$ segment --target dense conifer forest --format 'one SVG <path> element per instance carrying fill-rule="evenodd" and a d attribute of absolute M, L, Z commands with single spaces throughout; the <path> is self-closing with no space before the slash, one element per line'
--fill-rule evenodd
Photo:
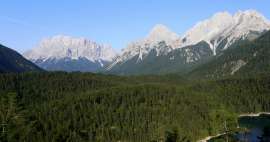
<path fill-rule="evenodd" d="M 0 114 L 1 130 L 0 141 L 7 142 L 17 142 L 21 141 L 34 142 L 57 142 L 66 141 L 73 142 L 77 141 L 104 142 L 158 142 L 162 141 L 167 142 L 191 142 L 196 141 L 206 136 L 224 132 L 224 122 L 226 121 L 229 131 L 233 131 L 237 126 L 237 118 L 238 114 L 243 113 L 266 111 L 270 111 L 270 75 L 260 75 L 252 77 L 241 77 L 227 78 L 216 80 L 189 80 L 177 75 L 151 76 L 131 76 L 127 77 L 86 73 L 45 72 L 43 73 L 0 74 Z"/>

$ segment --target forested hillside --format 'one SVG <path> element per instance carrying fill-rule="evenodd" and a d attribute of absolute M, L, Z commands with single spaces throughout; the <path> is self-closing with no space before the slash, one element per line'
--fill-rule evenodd
<path fill-rule="evenodd" d="M 238 78 L 208 81 L 204 80 L 198 81 L 189 81 L 175 75 L 157 76 L 137 76 L 123 77 L 85 73 L 71 73 L 56 72 L 52 73 L 0 74 L 0 117 L 1 127 L 5 130 L 1 134 L 0 141 L 42 141 L 46 142 L 73 141 L 89 141 L 106 142 L 110 141 L 115 142 L 119 141 L 138 142 L 155 142 L 159 141 L 172 142 L 178 141 L 181 142 L 195 141 L 203 137 L 216 134 L 220 132 L 224 132 L 224 121 L 226 121 L 230 130 L 236 129 L 237 123 L 237 114 L 242 113 L 264 111 L 270 111 L 270 90 L 269 86 L 270 82 L 270 76 L 260 76 L 249 78 Z"/>

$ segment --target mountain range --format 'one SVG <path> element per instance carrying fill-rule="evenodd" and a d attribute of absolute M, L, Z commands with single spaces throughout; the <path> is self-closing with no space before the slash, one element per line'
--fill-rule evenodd
<path fill-rule="evenodd" d="M 41 68 L 51 71 L 64 71 L 101 72 L 109 74 L 128 75 L 153 74 L 162 74 L 173 73 L 188 74 L 192 76 L 211 77 L 217 77 L 229 75 L 234 75 L 240 72 L 251 72 L 247 69 L 257 70 L 259 66 L 262 70 L 257 72 L 265 72 L 268 68 L 267 62 L 262 60 L 266 60 L 266 54 L 268 50 L 269 43 L 268 38 L 270 27 L 270 22 L 261 14 L 254 10 L 248 10 L 246 11 L 239 11 L 232 15 L 227 12 L 223 12 L 217 13 L 208 19 L 199 22 L 193 27 L 181 36 L 171 30 L 165 26 L 161 24 L 156 25 L 149 33 L 146 37 L 140 40 L 129 43 L 127 47 L 117 54 L 110 45 L 100 44 L 85 38 L 77 38 L 68 36 L 60 35 L 45 39 L 40 42 L 37 47 L 24 53 L 23 56 L 37 65 Z"/>
<path fill-rule="evenodd" d="M 228 49 L 243 41 L 251 41 L 259 37 L 270 29 L 270 23 L 263 15 L 253 10 L 246 11 L 240 11 L 233 15 L 232 15 L 227 12 L 221 12 L 216 14 L 210 18 L 199 23 L 185 33 L 182 37 L 172 32 L 164 26 L 158 25 L 153 28 L 148 36 L 144 39 L 136 42 L 132 42 L 127 48 L 123 49 L 121 54 L 106 68 L 106 72 L 116 74 L 128 75 L 133 74 L 147 74 L 180 73 L 188 73 L 201 64 L 206 62 L 216 56 L 218 56 Z"/>

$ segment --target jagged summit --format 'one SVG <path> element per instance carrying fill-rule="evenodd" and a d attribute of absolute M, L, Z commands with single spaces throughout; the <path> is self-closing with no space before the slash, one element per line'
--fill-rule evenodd
<path fill-rule="evenodd" d="M 215 37 L 216 37 L 221 34 L 228 28 L 232 25 L 234 24 L 233 16 L 231 15 L 227 12 L 221 12 L 216 14 L 209 19 L 202 21 L 198 23 L 192 28 L 186 32 L 186 33 L 183 37 L 183 42 L 182 46 L 192 45 L 197 43 L 203 40 L 209 43 L 210 45 L 210 41 Z"/>
<path fill-rule="evenodd" d="M 110 61 L 115 57 L 116 53 L 111 47 L 111 46 L 104 44 L 99 44 L 93 41 L 91 41 L 85 38 L 74 38 L 69 36 L 59 35 L 58 35 L 53 37 L 42 40 L 37 47 L 32 50 L 29 51 L 24 54 L 25 57 L 31 60 L 36 60 L 40 59 L 44 60 L 52 58 L 55 59 L 67 58 L 76 59 L 80 58 L 85 58 L 92 61 L 99 60 L 103 60 Z"/>
<path fill-rule="evenodd" d="M 24 53 L 24 56 L 41 67 L 47 70 L 75 71 L 85 71 L 83 72 L 92 71 L 96 71 L 100 68 L 112 61 L 116 57 L 116 53 L 110 45 L 103 44 L 99 44 L 93 41 L 89 40 L 85 38 L 76 38 L 62 35 L 58 35 L 53 37 L 42 40 L 37 47 L 31 50 Z"/>
<path fill-rule="evenodd" d="M 142 57 L 146 55 L 153 49 L 155 49 L 157 52 L 158 53 L 160 53 L 160 49 L 157 48 L 159 43 L 161 42 L 165 42 L 166 46 L 167 44 L 166 49 L 162 49 L 166 53 L 178 47 L 179 47 L 180 40 L 181 41 L 179 36 L 175 33 L 165 26 L 161 24 L 156 24 L 158 25 L 155 25 L 146 37 L 146 38 L 133 42 L 129 43 L 127 47 L 123 49 L 120 55 L 108 68 L 109 69 L 118 63 L 130 59 L 135 56 L 138 55 L 138 60 L 142 60 L 144 58 Z M 158 54 L 156 55 L 158 56 L 160 54 Z"/>
<path fill-rule="evenodd" d="M 157 26 L 156 24 L 152 30 L 151 30 L 149 34 L 146 38 L 147 41 L 150 42 L 161 42 L 159 41 L 171 42 L 179 38 L 179 36 L 175 33 L 170 30 L 170 29 L 165 26 L 161 24 L 157 24 Z"/>
<path fill-rule="evenodd" d="M 255 10 L 251 9 L 249 10 L 242 11 L 240 10 L 237 12 L 236 12 L 234 16 L 237 17 L 243 16 L 254 17 L 261 19 L 263 19 L 263 20 L 268 22 L 269 24 L 269 21 L 259 12 Z"/>
<path fill-rule="evenodd" d="M 258 12 L 254 10 L 249 10 L 245 11 L 238 11 L 236 14 L 232 15 L 230 13 L 226 12 L 221 12 L 216 14 L 209 19 L 202 21 L 197 24 L 192 28 L 186 32 L 182 38 L 183 38 L 183 44 L 180 45 L 183 47 L 189 45 L 193 45 L 201 41 L 206 41 L 211 47 L 215 54 L 216 53 L 216 49 L 223 40 L 227 40 L 225 45 L 224 48 L 225 49 L 229 46 L 234 42 L 240 39 L 246 38 L 249 33 L 254 32 L 262 32 L 270 29 L 270 24 L 268 20 L 261 14 Z"/>

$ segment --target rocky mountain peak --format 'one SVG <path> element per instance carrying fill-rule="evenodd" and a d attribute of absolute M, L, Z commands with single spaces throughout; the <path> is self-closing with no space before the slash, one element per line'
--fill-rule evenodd
<path fill-rule="evenodd" d="M 116 56 L 116 52 L 114 51 L 110 45 L 103 44 L 99 44 L 93 41 L 89 40 L 85 38 L 76 38 L 68 36 L 58 35 L 53 37 L 45 39 L 40 42 L 37 47 L 29 51 L 24 54 L 25 57 L 31 60 L 38 60 L 57 59 L 68 58 L 72 59 L 85 58 L 92 61 L 101 60 L 110 61 Z"/>
<path fill-rule="evenodd" d="M 155 25 L 153 29 L 150 32 L 146 39 L 147 41 L 152 42 L 161 42 L 159 41 L 171 42 L 179 38 L 179 36 L 175 33 L 170 30 L 170 29 L 165 26 L 161 24 L 156 24 L 158 25 Z"/>

